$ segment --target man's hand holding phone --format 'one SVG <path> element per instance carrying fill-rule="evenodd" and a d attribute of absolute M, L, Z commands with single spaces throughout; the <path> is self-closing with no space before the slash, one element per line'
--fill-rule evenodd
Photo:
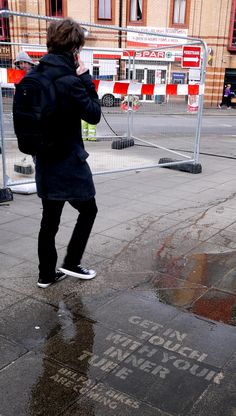
<path fill-rule="evenodd" d="M 79 54 L 80 53 L 76 54 L 75 58 L 78 64 L 78 66 L 76 70 L 77 75 L 81 75 L 87 71 L 88 70 L 85 66 L 84 62 L 81 59 Z"/>

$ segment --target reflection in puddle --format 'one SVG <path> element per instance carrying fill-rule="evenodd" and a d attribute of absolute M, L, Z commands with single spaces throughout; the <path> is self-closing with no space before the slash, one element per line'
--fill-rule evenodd
<path fill-rule="evenodd" d="M 164 258 L 157 259 L 158 268 L 161 272 L 161 278 L 151 281 L 157 296 L 162 302 L 186 308 L 197 314 L 207 318 L 227 323 L 232 325 L 236 325 L 236 253 L 194 253 L 186 257 Z"/>

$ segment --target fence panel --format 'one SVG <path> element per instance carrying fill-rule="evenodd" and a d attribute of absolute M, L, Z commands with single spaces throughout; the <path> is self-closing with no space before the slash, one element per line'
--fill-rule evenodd
<path fill-rule="evenodd" d="M 199 162 L 199 151 L 206 63 L 206 45 L 199 39 L 170 37 L 169 54 L 161 46 L 150 49 L 124 49 L 84 47 L 81 56 L 93 77 L 102 106 L 102 118 L 96 129 L 92 126 L 83 125 L 83 133 L 86 147 L 90 155 L 89 161 L 93 174 L 97 174 L 162 166 L 159 161 L 164 158 L 164 165 L 176 165 L 176 158 L 180 164 L 189 163 L 195 165 Z M 34 182 L 34 164 L 32 158 L 21 154 L 18 149 L 13 127 L 12 109 L 14 86 L 25 73 L 13 66 L 18 51 L 25 51 L 36 63 L 46 52 L 46 30 L 51 18 L 43 16 L 36 16 L 13 12 L 8 12 L 17 23 L 18 27 L 25 27 L 25 42 L 0 42 L 2 46 L 10 48 L 12 60 L 1 63 L 0 74 L 1 95 L 0 96 L 2 112 L 1 123 L 2 159 L 1 164 L 2 176 L 0 180 L 5 186 Z M 199 54 L 199 66 L 194 69 L 189 69 L 188 60 L 192 59 L 192 54 L 183 54 L 188 51 Z M 119 31 L 121 28 L 94 25 L 86 23 L 86 26 L 102 27 L 108 31 Z M 140 33 L 134 29 L 122 28 L 123 32 Z M 158 44 L 158 33 L 156 37 Z"/>

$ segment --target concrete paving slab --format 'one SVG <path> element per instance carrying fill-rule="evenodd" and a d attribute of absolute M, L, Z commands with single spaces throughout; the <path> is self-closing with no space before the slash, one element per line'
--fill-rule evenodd
<path fill-rule="evenodd" d="M 96 269 L 98 274 L 95 280 L 85 282 L 71 277 L 45 290 L 37 289 L 37 228 L 31 227 L 30 234 L 14 241 L 15 229 L 21 234 L 24 221 L 39 223 L 42 210 L 37 195 L 16 195 L 13 202 L 0 207 L 0 254 L 1 268 L 0 283 L 5 303 L 9 298 L 13 302 L 0 312 L 0 344 L 3 366 L 0 372 L 0 414 L 4 416 L 49 415 L 122 415 L 192 416 L 209 414 L 215 416 L 233 416 L 235 411 L 233 382 L 235 369 L 235 285 L 234 272 L 236 265 L 234 249 L 236 224 L 234 220 L 235 198 L 235 161 L 203 157 L 204 170 L 200 176 L 164 169 L 153 169 L 137 173 L 131 172 L 96 177 L 99 213 L 83 260 L 84 264 Z M 60 265 L 77 215 L 67 203 L 63 213 L 61 230 L 57 240 Z M 199 308 L 199 315 L 204 311 L 204 317 L 188 312 L 191 307 Z M 227 325 L 218 323 L 227 316 Z M 93 373 L 99 380 L 90 378 Z"/>
<path fill-rule="evenodd" d="M 177 353 L 186 358 L 194 358 L 199 363 L 205 363 L 218 368 L 223 368 L 233 355 L 236 350 L 236 333 L 235 329 L 222 323 L 205 319 L 191 313 L 181 312 L 172 319 L 168 326 L 172 329 L 170 330 L 166 330 L 166 325 L 162 328 L 160 327 L 157 333 L 159 338 L 153 340 L 152 342 L 160 345 L 166 350 L 173 352 L 173 354 Z M 169 342 L 166 343 L 167 337 Z"/>
<path fill-rule="evenodd" d="M 11 290 L 27 295 L 31 295 L 35 293 L 39 293 L 35 284 L 36 279 L 37 277 L 38 269 L 37 265 L 32 262 L 25 261 L 21 261 L 21 262 L 11 267 L 5 268 L 1 275 L 1 286 L 7 289 Z"/>
<path fill-rule="evenodd" d="M 10 211 L 6 208 L 11 205 L 9 204 L 5 205 L 0 205 L 0 214 L 1 212 L 0 219 L 0 224 L 5 224 L 17 219 L 20 220 L 21 216 L 10 212 L 8 212 Z"/>
<path fill-rule="evenodd" d="M 66 312 L 66 320 L 71 322 L 55 333 L 55 326 L 42 344 L 43 356 L 28 354 L 11 365 L 6 373 L 0 371 L 1 394 L 8 399 L 1 402 L 0 408 L 4 415 L 10 415 L 14 404 L 13 397 L 19 396 L 18 405 L 22 415 L 27 414 L 28 409 L 38 409 L 36 414 L 52 414 L 52 402 L 56 401 L 53 414 L 57 415 L 58 401 L 61 406 L 59 414 L 66 414 L 63 409 L 72 405 L 68 415 L 81 405 L 77 402 L 82 383 L 86 387 L 93 385 L 94 381 L 105 380 L 106 388 L 98 383 L 91 394 L 91 388 L 83 391 L 88 399 L 87 404 L 92 402 L 100 403 L 99 409 L 109 416 L 109 399 L 104 403 L 101 399 L 107 392 L 110 399 L 117 389 L 115 402 L 116 410 L 121 413 L 125 409 L 135 415 L 135 409 L 139 409 L 139 415 L 143 407 L 147 414 L 173 415 L 184 414 L 211 384 L 218 384 L 223 377 L 220 370 L 220 362 L 208 364 L 208 350 L 214 358 L 218 347 L 217 336 L 227 338 L 227 350 L 222 349 L 222 362 L 226 362 L 235 350 L 235 333 L 232 339 L 232 331 L 225 332 L 225 326 L 212 324 L 212 338 L 209 346 L 207 337 L 204 337 L 204 331 L 209 334 L 209 323 L 185 313 L 177 314 L 174 308 L 152 302 L 143 302 L 136 296 L 122 295 L 98 309 L 106 312 L 101 326 L 85 319 L 74 321 Z M 124 301 L 126 305 L 125 313 L 127 320 L 119 320 L 118 324 L 125 332 L 116 329 L 116 321 L 124 310 Z M 107 325 L 107 317 L 111 317 L 111 303 L 113 314 L 113 328 L 107 329 L 102 325 Z M 6 393 L 4 382 L 10 377 L 14 380 L 10 391 Z M 64 399 L 65 390 L 69 393 L 63 403 L 57 395 L 61 394 Z M 123 394 L 121 405 L 119 401 L 119 394 Z M 53 358 L 54 364 L 44 356 Z M 23 383 L 19 383 L 19 377 L 23 377 Z M 136 330 L 130 330 L 131 324 Z M 86 380 L 89 371 L 89 382 Z M 51 400 L 45 401 L 44 396 Z M 120 306 L 116 306 L 119 300 Z M 84 408 L 82 403 L 80 410 Z"/>
<path fill-rule="evenodd" d="M 24 299 L 25 295 L 23 295 L 15 291 L 7 289 L 1 286 L 0 287 L 0 311 L 2 311 L 7 308 L 13 305 L 19 301 Z"/>
<path fill-rule="evenodd" d="M 115 298 L 120 295 L 120 290 L 117 290 L 108 288 L 103 290 L 102 292 L 95 290 L 91 292 L 91 288 L 89 292 L 82 295 L 78 296 L 78 293 L 74 293 L 66 299 L 66 305 L 73 315 L 83 316 L 84 317 L 93 320 L 95 316 L 95 312 L 96 312 L 98 308 L 111 301 Z"/>
<path fill-rule="evenodd" d="M 209 242 L 213 244 L 216 244 L 227 248 L 228 249 L 232 250 L 233 252 L 236 251 L 236 233 L 234 233 L 226 230 L 228 229 L 226 228 L 217 233 L 217 234 L 210 236 Z"/>
<path fill-rule="evenodd" d="M 222 277 L 221 282 L 217 285 L 219 289 L 220 289 L 229 293 L 232 293 L 236 295 L 236 268 L 234 268 L 231 270 Z"/>
<path fill-rule="evenodd" d="M 127 222 L 136 218 L 140 216 L 141 214 L 128 209 L 122 210 L 118 209 L 120 208 L 115 206 L 113 208 L 106 211 L 106 216 L 108 219 L 115 220 L 121 222 L 127 221 Z"/>
<path fill-rule="evenodd" d="M 1 249 L 0 252 L 0 263 L 3 270 L 21 263 L 24 261 L 20 258 L 14 257 L 7 254 L 1 252 Z"/>
<path fill-rule="evenodd" d="M 67 317 L 66 311 L 62 309 L 58 309 L 48 304 L 29 298 L 25 298 L 11 307 L 0 312 L 0 335 L 6 337 L 10 340 L 21 345 L 28 349 L 39 348 L 43 345 L 48 336 L 52 336 L 52 331 L 54 335 L 60 328 L 70 324 L 70 313 Z"/>
<path fill-rule="evenodd" d="M 105 214 L 99 211 L 95 222 L 92 231 L 92 233 L 98 233 L 103 232 L 103 231 L 115 226 L 118 224 L 122 223 L 122 220 L 118 219 L 120 218 L 114 219 L 108 219 Z M 74 223 L 69 223 L 65 225 L 70 225 L 74 226 Z"/>
<path fill-rule="evenodd" d="M 198 284 L 208 287 L 214 286 L 216 287 L 220 284 L 223 277 L 230 270 L 236 267 L 236 257 L 232 256 L 232 252 L 226 253 L 227 252 L 221 253 L 216 251 L 212 253 L 201 251 L 202 245 L 199 245 L 196 249 L 191 251 L 187 256 L 176 256 L 169 255 L 169 261 L 167 266 L 165 268 L 165 256 L 158 258 L 157 263 L 162 270 L 162 272 L 176 278 L 185 280 L 191 283 Z M 208 247 L 214 247 L 208 244 Z"/>
<path fill-rule="evenodd" d="M 86 250 L 97 255 L 102 256 L 106 258 L 113 258 L 114 255 L 121 251 L 126 247 L 127 243 L 125 240 L 120 240 L 120 239 L 107 236 L 100 234 L 95 234 L 92 239 L 89 240 L 87 246 Z"/>
<path fill-rule="evenodd" d="M 21 346 L 15 343 L 11 342 L 5 338 L 1 336 L 0 337 L 0 370 L 7 366 L 18 359 L 21 356 L 27 352 L 27 350 Z"/>
<path fill-rule="evenodd" d="M 154 292 L 157 299 L 166 304 L 168 304 L 183 308 L 187 308 L 191 306 L 193 302 L 197 300 L 201 296 L 209 289 L 202 285 L 198 285 L 188 281 L 174 278 L 175 277 L 163 275 L 164 276 L 151 280 L 151 284 L 146 285 L 146 290 L 149 286 L 149 292 L 152 291 Z"/>
<path fill-rule="evenodd" d="M 0 252 L 3 253 L 9 257 L 18 259 L 20 260 L 37 261 L 37 241 L 36 239 L 31 237 L 32 236 L 23 236 L 21 239 L 21 243 L 20 245 L 17 238 L 14 242 L 9 242 L 5 244 L 4 243 L 0 244 Z"/>
<path fill-rule="evenodd" d="M 36 354 L 31 352 L 25 355 L 0 372 L 0 411 L 3 416 L 11 416 L 16 415 L 23 416 L 27 415 L 48 416 L 57 416 L 80 396 L 80 391 L 86 392 L 88 387 L 91 387 L 94 383 L 83 375 L 75 374 L 71 370 L 61 366 L 55 362 L 51 362 L 41 354 Z"/>
<path fill-rule="evenodd" d="M 196 300 L 191 307 L 191 310 L 195 313 L 201 316 L 204 316 L 210 319 L 236 325 L 236 294 L 228 293 L 224 291 L 212 288 L 205 293 Z"/>
<path fill-rule="evenodd" d="M 160 217 L 153 217 L 153 220 L 149 215 L 149 221 L 146 221 L 141 217 L 127 223 L 123 223 L 102 232 L 103 235 L 111 236 L 122 239 L 122 235 L 126 240 L 126 241 L 130 241 L 135 238 L 139 238 L 147 230 L 151 230 L 153 234 L 155 231 L 158 233 L 178 224 L 178 220 L 169 219 L 167 215 L 162 217 L 160 214 Z"/>
<path fill-rule="evenodd" d="M 169 321 L 179 313 L 175 308 L 155 302 L 149 300 L 141 297 L 137 300 L 135 296 L 128 294 L 128 295 L 124 293 L 103 307 L 100 308 L 95 312 L 94 317 L 97 321 L 115 330 L 121 330 L 130 335 L 140 338 L 143 332 L 148 327 L 148 322 L 142 326 L 133 323 L 130 318 L 134 316 L 142 316 L 143 320 L 153 321 L 156 322 L 158 316 L 158 323 L 156 328 L 154 322 L 153 324 L 154 329 L 151 330 L 155 333 L 156 332 L 161 322 L 161 326 Z"/>
<path fill-rule="evenodd" d="M 15 204 L 10 204 L 9 208 L 9 212 L 12 214 L 18 215 L 26 217 L 30 217 L 39 213 L 40 213 L 40 210 L 38 204 L 35 200 L 32 201 L 28 200 L 28 195 L 27 197 L 27 201 L 25 200 L 18 200 L 18 196 L 17 197 L 14 193 L 14 198 L 17 202 L 18 201 L 20 202 Z M 25 196 L 24 199 L 26 198 Z"/>
<path fill-rule="evenodd" d="M 89 265 L 89 267 L 96 267 L 97 270 L 97 264 L 104 262 L 109 259 L 106 257 L 106 253 L 104 256 L 92 252 L 87 248 L 85 254 L 84 252 L 83 260 L 83 264 L 84 266 Z M 62 263 L 67 251 L 67 247 L 66 246 L 60 247 L 60 244 L 58 247 L 57 253 L 58 251 L 58 259 L 57 266 L 60 267 Z"/>
<path fill-rule="evenodd" d="M 212 416 L 234 416 L 236 413 L 236 356 L 227 364 L 227 365 L 224 369 L 224 378 L 220 385 L 210 385 L 204 393 L 190 411 L 187 416 L 206 416 L 210 414 Z"/>
<path fill-rule="evenodd" d="M 13 233 L 14 231 L 16 235 L 24 236 L 30 236 L 33 234 L 38 233 L 40 224 L 38 220 L 31 218 L 27 217 L 21 217 L 21 220 L 17 219 L 5 224 L 0 225 L 0 230 L 4 230 Z"/>
<path fill-rule="evenodd" d="M 211 244 L 211 239 L 208 240 L 203 242 L 196 247 L 191 250 L 191 253 L 197 253 L 216 254 L 222 254 L 222 255 L 226 254 L 230 254 L 230 252 L 232 256 L 232 249 L 231 249 L 227 247 L 218 245 L 213 243 L 213 241 Z"/>
<path fill-rule="evenodd" d="M 17 235 L 13 232 L 11 232 L 7 230 L 2 229 L 2 227 L 0 224 L 0 231 L 1 237 L 1 241 L 4 241 L 6 243 L 16 240 L 17 238 L 21 238 L 21 235 Z"/>
<path fill-rule="evenodd" d="M 147 416 L 168 416 L 167 413 L 141 402 L 132 396 L 123 393 L 110 387 L 107 384 L 99 383 L 87 393 L 74 405 L 73 405 L 63 413 L 63 416 L 94 416 L 92 415 L 101 416 L 113 416 L 114 414 L 117 416 L 140 416 L 138 415 Z"/>
<path fill-rule="evenodd" d="M 217 368 L 206 365 L 202 366 L 196 365 L 194 360 L 190 359 L 186 360 L 176 355 L 164 353 L 161 349 L 156 349 L 155 356 L 153 354 L 150 358 L 141 351 L 145 351 L 146 345 L 144 347 L 128 358 L 124 362 L 126 374 L 125 381 L 120 379 L 111 373 L 105 380 L 111 387 L 129 394 L 140 400 L 144 401 L 151 405 L 174 415 L 183 414 L 186 409 L 192 406 L 192 405 L 208 386 L 209 382 L 206 378 L 212 374 L 217 375 Z M 197 369 L 198 371 L 200 366 L 203 377 L 198 377 L 191 374 Z M 167 363 L 165 362 L 169 360 L 173 361 Z"/>
<path fill-rule="evenodd" d="M 44 354 L 52 358 L 61 364 L 65 365 L 70 368 L 85 375 L 89 374 L 92 379 L 97 381 L 103 379 L 109 372 L 119 371 L 119 363 L 140 347 L 145 341 L 137 341 L 135 337 L 129 336 L 123 332 L 110 329 L 94 323 L 85 319 L 81 319 L 58 333 L 56 336 L 52 337 L 44 344 L 43 349 Z M 109 357 L 110 350 L 111 346 L 120 343 L 126 344 L 126 350 L 114 357 Z"/>

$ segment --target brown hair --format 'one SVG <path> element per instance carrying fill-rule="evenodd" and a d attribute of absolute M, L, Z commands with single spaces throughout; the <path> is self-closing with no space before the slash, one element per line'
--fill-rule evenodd
<path fill-rule="evenodd" d="M 53 21 L 49 26 L 47 32 L 47 47 L 49 53 L 59 53 L 73 51 L 73 49 L 78 49 L 85 44 L 85 38 L 83 29 L 77 22 L 70 18 L 67 18 L 59 21 Z"/>

